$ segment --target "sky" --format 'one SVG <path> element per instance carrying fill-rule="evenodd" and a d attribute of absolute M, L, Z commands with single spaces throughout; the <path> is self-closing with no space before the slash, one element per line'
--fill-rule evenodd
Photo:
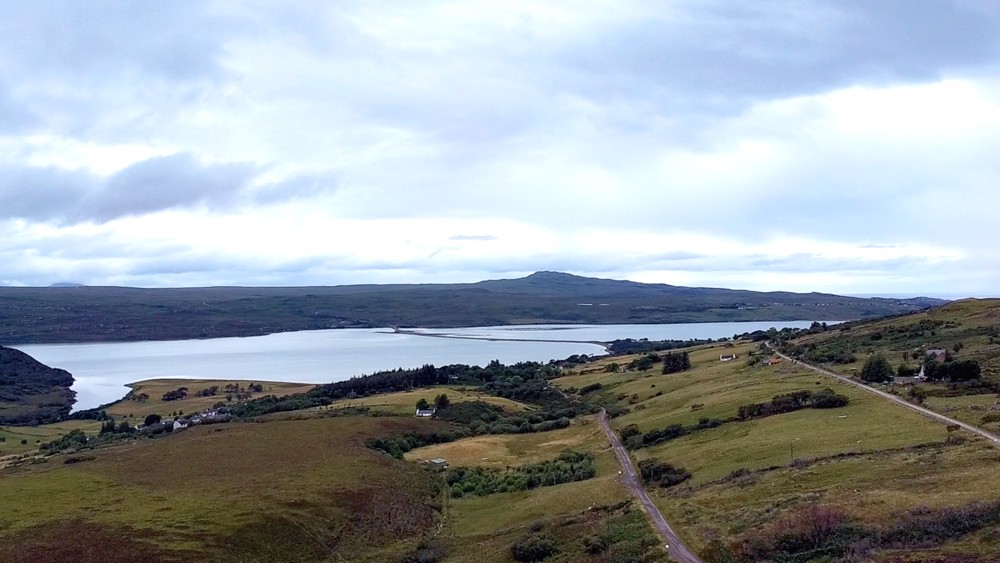
<path fill-rule="evenodd" d="M 464 282 L 522 276 L 538 270 L 678 285 L 862 294 L 1000 296 L 1000 3 L 989 0 L 675 1 L 316 1 L 0 2 L 0 284 L 42 286 L 60 282 L 141 287 Z"/>

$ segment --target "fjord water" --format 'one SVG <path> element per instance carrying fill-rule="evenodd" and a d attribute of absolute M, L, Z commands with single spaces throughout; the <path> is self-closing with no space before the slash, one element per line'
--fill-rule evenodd
<path fill-rule="evenodd" d="M 425 364 L 445 365 L 459 363 L 482 366 L 495 359 L 505 363 L 559 359 L 575 354 L 604 354 L 604 347 L 591 343 L 624 338 L 679 339 L 728 337 L 738 333 L 786 327 L 800 328 L 809 326 L 809 321 L 791 322 L 749 322 L 652 325 L 535 325 L 441 329 L 416 329 L 416 333 L 395 333 L 390 329 L 343 329 L 281 333 L 255 337 L 113 343 L 20 345 L 16 347 L 49 366 L 65 369 L 75 377 L 76 409 L 87 409 L 118 400 L 128 392 L 127 383 L 156 378 L 229 379 L 326 383 L 383 370 L 418 367 Z"/>

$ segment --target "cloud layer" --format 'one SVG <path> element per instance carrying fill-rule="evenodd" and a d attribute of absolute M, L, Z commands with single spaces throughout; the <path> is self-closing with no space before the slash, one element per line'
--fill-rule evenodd
<path fill-rule="evenodd" d="M 126 285 L 289 284 L 456 281 L 516 275 L 542 269 L 679 284 L 852 293 L 993 293 L 1000 276 L 996 251 L 1000 138 L 1000 9 L 982 0 L 795 2 L 771 0 L 744 5 L 712 0 L 660 3 L 597 1 L 591 2 L 363 2 L 313 3 L 203 2 L 4 5 L 0 64 L 0 283 L 44 285 L 57 281 Z"/>

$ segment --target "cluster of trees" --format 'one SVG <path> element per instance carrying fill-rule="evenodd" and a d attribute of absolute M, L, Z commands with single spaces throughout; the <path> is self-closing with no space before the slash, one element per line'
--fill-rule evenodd
<path fill-rule="evenodd" d="M 610 354 L 615 355 L 626 355 L 656 352 L 713 343 L 713 339 L 668 340 L 650 341 L 647 339 L 621 339 L 612 341 L 607 347 Z"/>
<path fill-rule="evenodd" d="M 167 402 L 167 401 L 182 400 L 187 398 L 188 394 L 188 389 L 185 387 L 180 387 L 178 389 L 164 393 L 162 396 L 162 401 Z"/>
<path fill-rule="evenodd" d="M 662 357 L 663 367 L 662 374 L 668 374 L 677 373 L 691 368 L 691 364 L 688 352 L 685 351 L 677 354 L 669 352 Z"/>
<path fill-rule="evenodd" d="M 435 409 L 440 410 L 447 408 L 450 404 L 450 399 L 443 393 L 436 396 L 433 403 L 435 407 Z M 426 399 L 422 398 L 416 402 L 416 408 L 421 410 L 430 408 L 430 404 Z"/>
<path fill-rule="evenodd" d="M 479 467 L 461 467 L 448 470 L 445 477 L 452 497 L 457 498 L 467 495 L 484 496 L 489 494 L 528 490 L 543 486 L 551 486 L 564 483 L 589 479 L 596 476 L 593 453 L 567 451 L 560 454 L 558 458 L 537 463 L 527 464 L 507 470 Z"/>
<path fill-rule="evenodd" d="M 806 408 L 815 408 L 822 409 L 843 407 L 849 403 L 848 397 L 834 392 L 832 389 L 826 388 L 816 393 L 806 390 L 796 391 L 792 393 L 777 395 L 770 401 L 766 403 L 756 403 L 740 406 L 737 413 L 737 419 L 742 421 L 795 411 Z"/>
<path fill-rule="evenodd" d="M 636 449 L 653 446 L 701 430 L 718 427 L 727 422 L 719 419 L 701 418 L 697 424 L 686 426 L 678 424 L 672 424 L 660 429 L 654 429 L 643 434 L 635 424 L 628 425 L 620 431 L 620 435 L 626 447 L 630 449 Z"/>
<path fill-rule="evenodd" d="M 366 447 L 380 451 L 398 459 L 402 459 L 405 453 L 416 448 L 428 445 L 451 442 L 472 435 L 468 429 L 459 429 L 450 432 L 418 433 L 409 432 L 397 435 L 370 439 L 365 442 Z"/>
<path fill-rule="evenodd" d="M 977 380 L 981 378 L 981 365 L 975 360 L 970 359 L 962 360 L 955 360 L 948 354 L 944 362 L 940 362 L 936 359 L 929 356 L 925 358 L 923 365 L 924 374 L 927 379 L 933 381 L 947 381 L 955 383 Z M 891 364 L 882 353 L 875 353 L 868 357 L 859 375 L 863 381 L 875 383 L 884 383 L 892 380 L 893 375 L 910 376 L 918 372 L 917 368 L 902 364 L 894 371 Z M 923 352 L 914 351 L 918 358 Z"/>
<path fill-rule="evenodd" d="M 117 425 L 113 419 L 107 419 L 102 425 L 99 432 L 99 436 L 119 434 L 133 434 L 137 432 L 135 428 L 129 424 L 126 420 L 121 420 Z"/>
<path fill-rule="evenodd" d="M 936 381 L 940 381 L 944 380 L 954 382 L 962 382 L 980 379 L 981 375 L 981 368 L 978 362 L 970 359 L 964 360 L 958 360 L 942 363 L 932 359 L 928 359 L 924 364 L 924 374 L 929 380 Z"/>
<path fill-rule="evenodd" d="M 89 440 L 82 430 L 78 429 L 74 429 L 59 438 L 49 442 L 44 443 L 39 446 L 41 450 L 46 451 L 55 452 L 67 450 L 76 451 L 86 446 Z"/>
<path fill-rule="evenodd" d="M 219 385 L 215 385 L 199 390 L 196 394 L 196 396 L 201 397 L 208 397 L 217 395 L 219 392 Z"/>
<path fill-rule="evenodd" d="M 541 561 L 559 553 L 558 545 L 554 539 L 548 533 L 533 533 L 528 535 L 520 537 L 512 544 L 510 549 L 512 558 L 516 561 L 524 563 L 531 563 Z"/>
<path fill-rule="evenodd" d="M 656 459 L 650 458 L 639 462 L 638 466 L 643 482 L 648 485 L 657 485 L 664 488 L 673 486 L 683 482 L 691 478 L 691 473 L 684 468 L 676 467 L 669 463 L 657 461 Z"/>
<path fill-rule="evenodd" d="M 660 362 L 661 360 L 660 356 L 654 353 L 648 353 L 634 359 L 626 365 L 626 369 L 630 371 L 644 371 L 652 368 L 655 364 Z"/>
<path fill-rule="evenodd" d="M 277 412 L 285 412 L 329 405 L 333 402 L 332 398 L 312 396 L 306 392 L 278 397 L 271 395 L 229 406 L 229 413 L 233 416 L 239 418 L 249 418 Z"/>

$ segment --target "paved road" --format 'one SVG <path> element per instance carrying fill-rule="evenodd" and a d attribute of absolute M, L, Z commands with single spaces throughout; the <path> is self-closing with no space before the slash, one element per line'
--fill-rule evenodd
<path fill-rule="evenodd" d="M 1000 447 L 1000 437 L 984 430 L 938 413 L 912 403 L 900 397 L 869 386 L 840 374 L 820 367 L 792 359 L 775 349 L 768 343 L 768 347 L 776 354 L 790 362 L 796 363 L 820 373 L 837 379 L 884 398 L 915 411 L 931 419 L 951 425 L 956 425 L 969 432 L 986 438 L 992 445 Z"/>
<path fill-rule="evenodd" d="M 642 484 L 630 457 L 627 452 L 619 437 L 610 427 L 607 420 L 606 412 L 602 409 L 598 420 L 609 441 L 622 468 L 621 481 L 638 499 L 649 516 L 655 528 L 668 547 L 668 552 L 670 556 L 681 563 L 701 563 L 701 559 L 688 548 L 680 539 L 659 510 L 651 500 Z"/>

